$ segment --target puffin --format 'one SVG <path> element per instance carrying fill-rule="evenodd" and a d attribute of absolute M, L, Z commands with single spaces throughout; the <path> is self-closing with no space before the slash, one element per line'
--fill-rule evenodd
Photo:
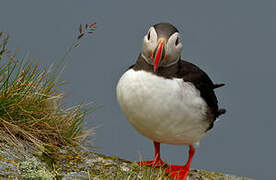
<path fill-rule="evenodd" d="M 218 117 L 227 111 L 224 109 L 219 109 L 215 89 L 224 86 L 224 83 L 215 84 L 203 70 L 191 63 L 181 59 L 182 43 L 180 34 L 176 27 L 169 23 L 159 23 L 150 27 L 143 39 L 141 52 L 138 57 L 135 64 L 129 67 L 129 69 L 122 75 L 117 84 L 116 90 L 118 103 L 127 119 L 136 130 L 144 136 L 152 140 L 154 145 L 155 153 L 154 159 L 150 161 L 142 161 L 138 164 L 142 166 L 159 167 L 164 167 L 167 174 L 173 179 L 185 180 L 190 170 L 190 164 L 200 141 L 204 136 L 213 126 L 215 121 Z M 185 165 L 173 165 L 165 163 L 161 158 L 160 153 L 160 143 L 175 145 L 189 145 L 189 156 Z"/>

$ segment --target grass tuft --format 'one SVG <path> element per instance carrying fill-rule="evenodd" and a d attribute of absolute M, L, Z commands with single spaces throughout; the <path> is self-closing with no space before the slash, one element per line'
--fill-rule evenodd
<path fill-rule="evenodd" d="M 4 142 L 19 148 L 24 148 L 23 142 L 29 142 L 36 147 L 50 149 L 56 149 L 63 146 L 79 146 L 88 135 L 88 131 L 83 131 L 83 121 L 89 109 L 84 109 L 83 105 L 79 105 L 65 109 L 62 105 L 64 96 L 58 89 L 63 85 L 63 82 L 57 79 L 59 69 L 55 68 L 52 72 L 50 69 L 46 70 L 42 70 L 36 62 L 32 59 L 24 57 L 19 60 L 17 59 L 16 54 L 12 55 L 7 49 L 7 47 L 9 36 L 2 33 L 0 33 L 0 148 Z M 79 42 L 80 39 L 78 35 L 77 39 L 65 54 L 66 56 Z"/>

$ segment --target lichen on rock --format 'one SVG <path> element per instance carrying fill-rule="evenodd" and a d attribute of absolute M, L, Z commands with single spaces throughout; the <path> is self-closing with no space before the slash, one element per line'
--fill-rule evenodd
<path fill-rule="evenodd" d="M 25 179 L 34 179 L 47 180 L 51 180 L 56 176 L 54 175 L 42 165 L 42 163 L 38 161 L 35 157 L 31 157 L 33 158 L 26 159 L 26 161 L 21 162 L 18 167 L 20 172 L 21 177 Z"/>

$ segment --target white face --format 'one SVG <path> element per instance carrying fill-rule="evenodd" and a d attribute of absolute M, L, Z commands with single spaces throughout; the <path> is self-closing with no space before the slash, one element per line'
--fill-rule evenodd
<path fill-rule="evenodd" d="M 154 27 L 150 27 L 148 33 L 144 36 L 142 50 L 142 55 L 148 63 L 154 65 L 155 61 L 155 57 L 160 46 L 161 42 L 163 42 L 163 47 L 161 52 L 162 52 L 158 66 L 169 66 L 174 64 L 177 63 L 180 58 L 182 47 L 181 39 L 180 35 L 177 31 L 168 38 L 170 39 L 167 39 L 163 37 L 158 37 L 158 36 Z"/>

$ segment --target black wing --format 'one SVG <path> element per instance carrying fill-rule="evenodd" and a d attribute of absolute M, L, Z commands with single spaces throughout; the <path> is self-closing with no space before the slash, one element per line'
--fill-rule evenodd
<path fill-rule="evenodd" d="M 209 110 L 208 115 L 211 117 L 207 118 L 211 121 L 209 129 L 213 128 L 213 124 L 217 117 L 226 112 L 225 109 L 219 109 L 218 106 L 218 101 L 214 91 L 214 89 L 222 86 L 225 84 L 214 84 L 207 74 L 198 67 L 195 65 L 186 61 L 181 60 L 180 63 L 180 70 L 179 74 L 184 81 L 187 81 L 192 83 L 200 92 L 201 97 L 205 100 L 209 107 Z"/>

